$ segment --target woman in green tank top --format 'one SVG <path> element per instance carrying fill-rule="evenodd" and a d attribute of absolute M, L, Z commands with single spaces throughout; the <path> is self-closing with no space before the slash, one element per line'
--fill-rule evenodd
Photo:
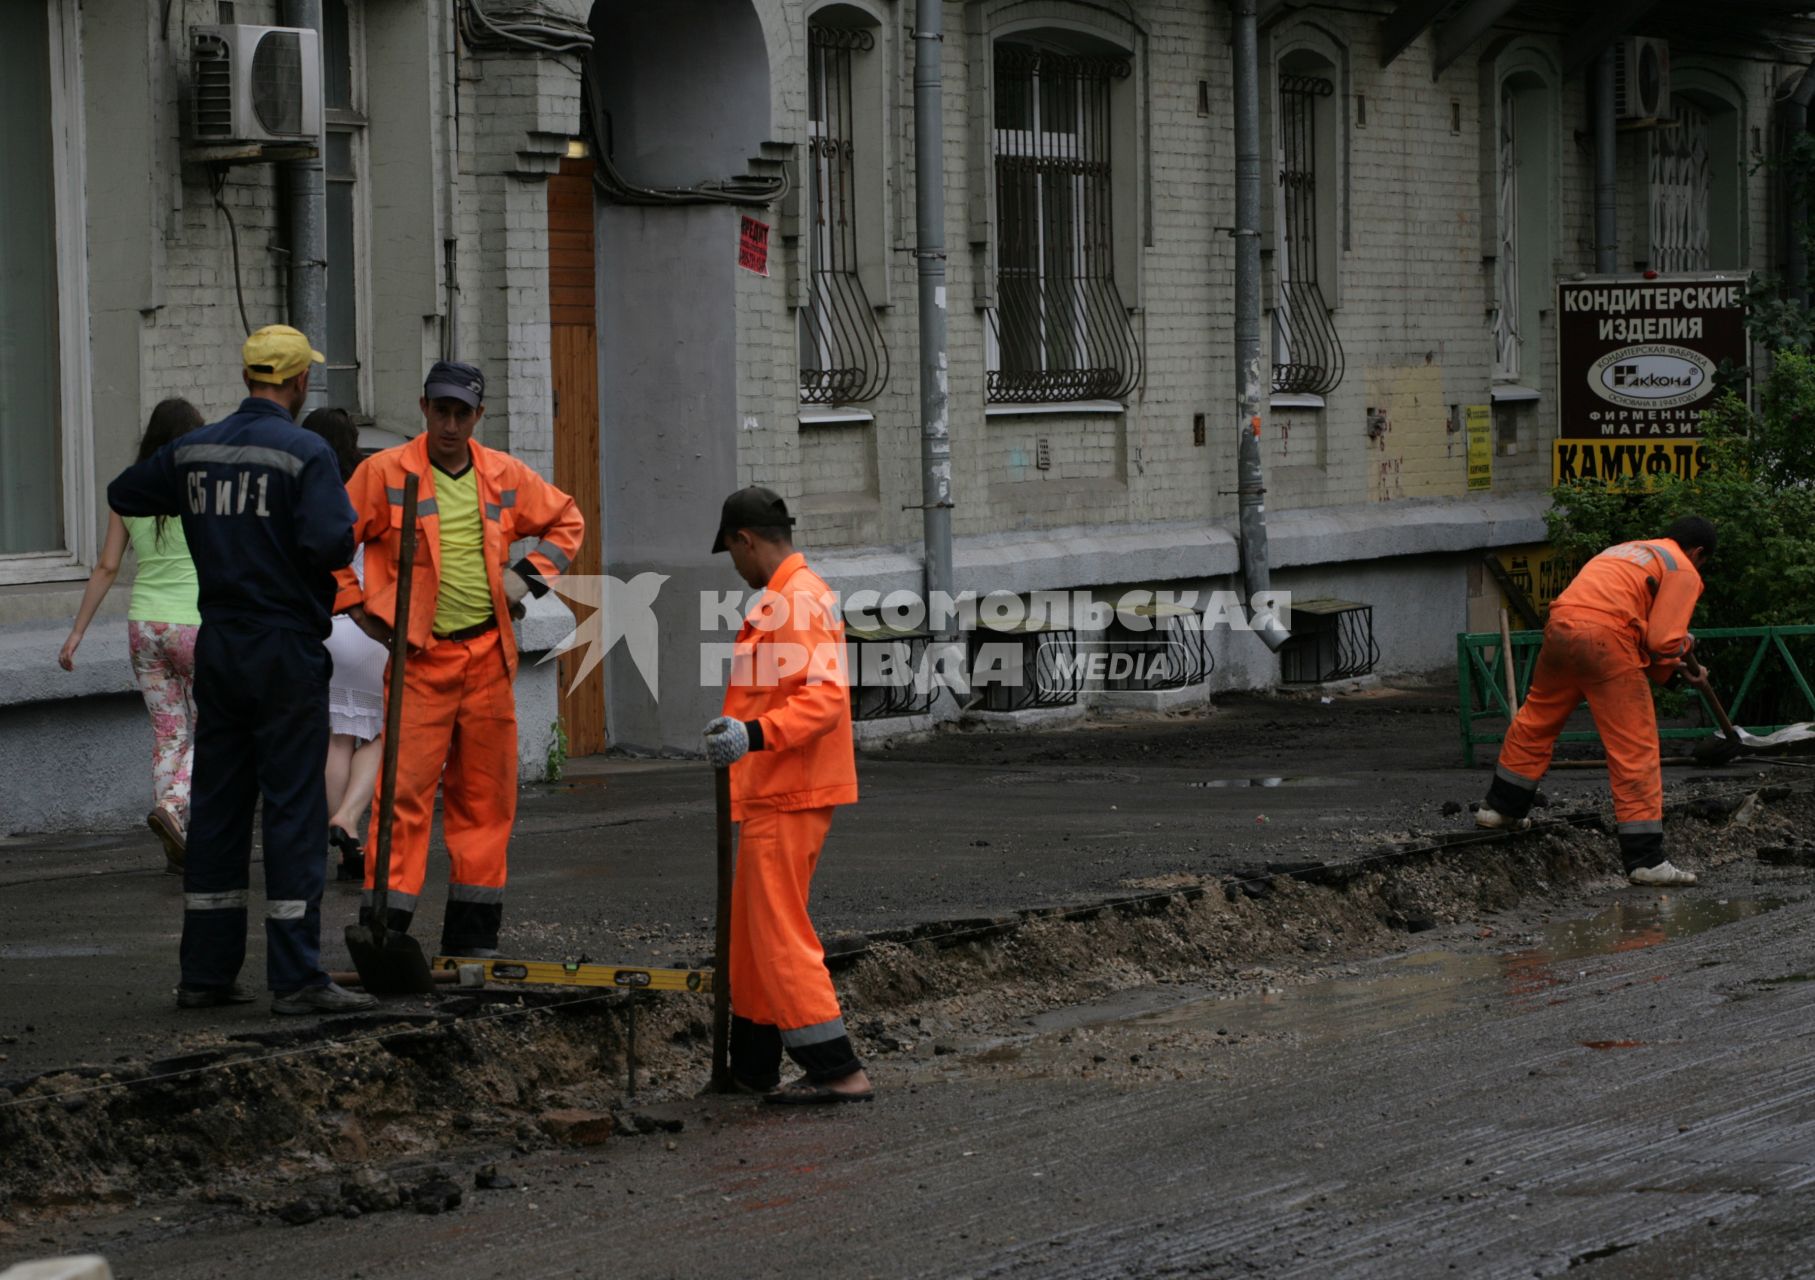
<path fill-rule="evenodd" d="M 74 657 L 88 626 L 119 573 L 128 543 L 138 564 L 128 612 L 128 632 L 131 661 L 152 719 L 154 806 L 146 820 L 163 844 L 169 871 L 180 873 L 184 855 L 193 750 L 194 705 L 193 701 L 194 649 L 199 623 L 197 578 L 179 519 L 164 516 L 123 518 L 111 512 L 104 546 L 58 660 L 64 670 L 74 670 Z M 200 413 L 186 400 L 172 398 L 156 405 L 138 449 L 141 462 L 172 440 L 204 424 Z"/>

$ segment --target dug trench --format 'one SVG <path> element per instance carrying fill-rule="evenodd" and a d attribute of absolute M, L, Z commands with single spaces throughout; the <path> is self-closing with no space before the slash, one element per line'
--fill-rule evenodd
<path fill-rule="evenodd" d="M 696 996 L 471 991 L 308 1028 L 241 1034 L 166 1060 L 71 1067 L 0 1085 L 0 1240 L 30 1224 L 160 1205 L 170 1213 L 253 1215 L 292 1223 L 393 1209 L 446 1212 L 470 1192 L 511 1186 L 492 1166 L 542 1149 L 661 1138 L 665 1132 L 738 1123 L 750 1099 L 692 1100 L 709 1072 L 708 1001 Z M 1214 1028 L 1139 1052 L 1102 1052 L 1087 1031 L 1057 1037 L 1075 1052 L 1022 1052 L 1044 1029 L 1089 1023 L 1066 1013 L 1158 991 L 1181 1002 L 1231 998 L 1324 980 L 1355 963 L 1440 939 L 1471 939 L 1528 927 L 1623 891 L 1615 845 L 1599 813 L 1549 817 L 1519 836 L 1464 833 L 1382 842 L 1342 862 L 1255 866 L 1218 882 L 1175 877 L 1129 884 L 1125 894 L 1085 905 L 832 940 L 829 956 L 857 1043 L 884 1094 L 938 1073 L 1019 1071 L 1118 1079 L 1214 1077 L 1218 1054 L 1238 1051 L 1246 1032 Z M 1692 782 L 1666 818 L 1671 856 L 1726 891 L 1801 897 L 1815 863 L 1815 788 Z M 626 1093 L 633 1004 L 640 1093 Z"/>

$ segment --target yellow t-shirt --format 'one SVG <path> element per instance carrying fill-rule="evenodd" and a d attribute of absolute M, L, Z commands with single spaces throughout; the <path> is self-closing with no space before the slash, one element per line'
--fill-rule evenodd
<path fill-rule="evenodd" d="M 484 532 L 478 497 L 476 467 L 469 465 L 461 476 L 451 476 L 437 467 L 435 476 L 437 512 L 439 523 L 439 589 L 432 631 L 443 635 L 471 627 L 495 617 L 484 560 Z"/>

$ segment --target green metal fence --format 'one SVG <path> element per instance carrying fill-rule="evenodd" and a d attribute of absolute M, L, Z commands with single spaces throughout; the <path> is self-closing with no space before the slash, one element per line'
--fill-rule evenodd
<path fill-rule="evenodd" d="M 1722 697 L 1733 723 L 1759 735 L 1796 723 L 1815 719 L 1815 694 L 1804 672 L 1805 665 L 1815 667 L 1815 625 L 1709 629 L 1695 631 L 1697 657 L 1710 669 L 1715 692 Z M 1528 692 L 1542 639 L 1542 631 L 1511 632 L 1511 654 L 1505 654 L 1499 633 L 1458 633 L 1457 642 L 1460 723 L 1465 763 L 1476 764 L 1476 746 L 1499 744 L 1511 717 L 1505 682 L 1506 662 L 1511 661 L 1520 701 Z M 1697 726 L 1660 726 L 1662 739 L 1691 740 L 1707 737 L 1715 720 L 1704 698 L 1694 692 L 1704 720 Z M 1595 731 L 1567 730 L 1559 738 L 1566 742 L 1599 742 Z"/>

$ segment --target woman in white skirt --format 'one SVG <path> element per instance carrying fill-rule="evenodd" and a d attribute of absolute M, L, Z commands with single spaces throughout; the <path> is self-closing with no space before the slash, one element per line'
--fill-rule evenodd
<path fill-rule="evenodd" d="M 364 882 L 364 853 L 356 832 L 364 830 L 362 817 L 373 797 L 382 761 L 384 675 L 389 653 L 344 615 L 336 615 L 327 646 L 333 665 L 329 697 L 331 737 L 326 769 L 326 788 L 330 812 L 329 841 L 341 853 L 336 875 L 340 881 Z M 301 425 L 323 437 L 336 451 L 344 483 L 361 461 L 357 446 L 357 430 L 345 410 L 325 407 L 310 413 Z M 352 567 L 363 583 L 363 547 L 356 553 Z"/>

